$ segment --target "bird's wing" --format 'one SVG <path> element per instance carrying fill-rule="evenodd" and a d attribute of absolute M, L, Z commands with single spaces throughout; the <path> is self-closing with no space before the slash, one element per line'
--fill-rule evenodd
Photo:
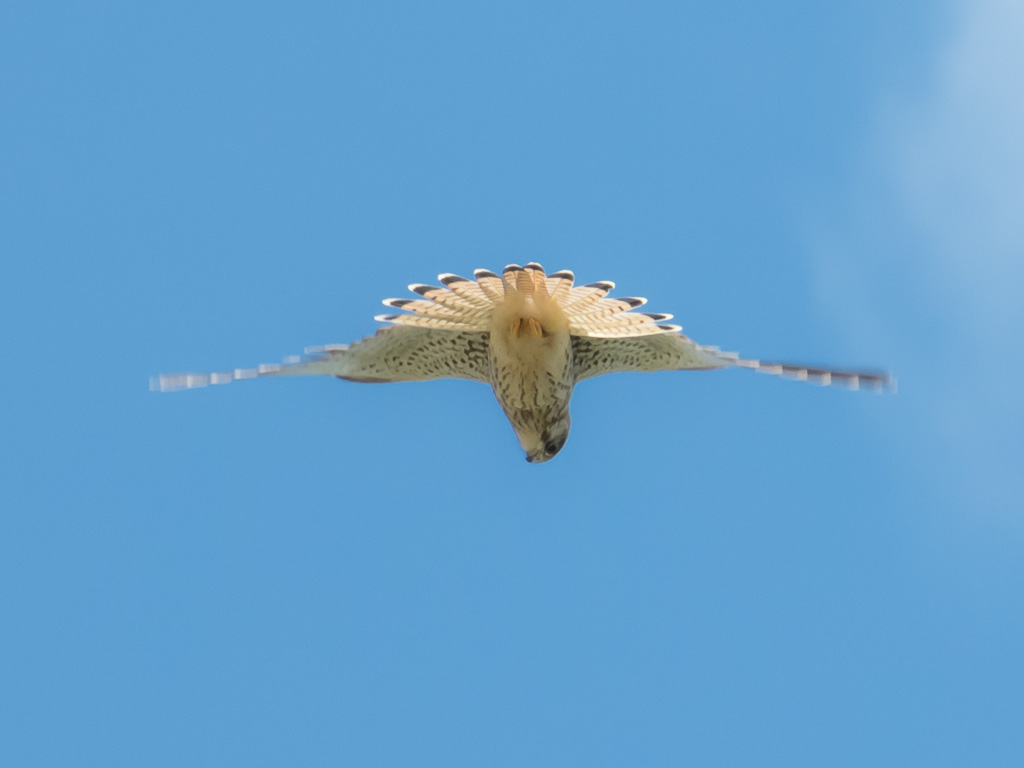
<path fill-rule="evenodd" d="M 896 382 L 888 373 L 877 371 L 857 371 L 841 370 L 788 363 L 772 362 L 741 358 L 736 353 L 724 352 L 716 347 L 702 346 L 680 333 L 631 338 L 608 339 L 572 336 L 577 382 L 602 374 L 627 371 L 693 370 L 723 368 L 734 366 L 748 368 L 764 373 L 800 380 L 805 380 L 822 385 L 839 384 L 852 389 L 895 390 Z"/>
<path fill-rule="evenodd" d="M 349 345 L 335 345 L 307 348 L 305 356 L 285 359 L 282 364 L 267 364 L 252 368 L 210 373 L 163 374 L 151 379 L 150 388 L 155 391 L 170 391 L 199 388 L 238 380 L 269 376 L 304 376 L 327 375 L 359 382 L 375 383 L 405 381 L 419 381 L 443 378 L 461 378 L 489 383 L 488 334 L 480 332 L 458 332 L 414 327 L 399 326 L 380 329 L 376 334 Z"/>

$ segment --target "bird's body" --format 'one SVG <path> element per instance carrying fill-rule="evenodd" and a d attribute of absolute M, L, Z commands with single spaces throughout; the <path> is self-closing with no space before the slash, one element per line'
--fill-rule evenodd
<path fill-rule="evenodd" d="M 505 292 L 496 304 L 491 317 L 489 336 L 491 382 L 496 396 L 531 461 L 543 456 L 545 445 L 561 446 L 568 434 L 569 422 L 569 404 L 575 380 L 569 320 L 560 303 L 547 292 L 543 271 L 535 280 L 533 270 L 524 270 L 527 280 Z"/>
<path fill-rule="evenodd" d="M 607 298 L 614 283 L 602 282 L 574 288 L 572 272 L 564 271 L 546 275 L 539 264 L 506 266 L 502 276 L 477 269 L 475 281 L 448 274 L 439 276 L 446 288 L 415 284 L 410 286 L 423 300 L 386 299 L 385 304 L 411 313 L 376 317 L 393 325 L 358 343 L 307 349 L 307 358 L 290 358 L 283 363 L 221 373 L 160 375 L 151 382 L 151 388 L 164 392 L 269 375 L 330 375 L 357 382 L 415 381 L 442 378 L 465 378 L 490 384 L 530 462 L 546 461 L 560 451 L 569 433 L 569 403 L 575 384 L 597 375 L 615 372 L 721 368 L 739 366 L 793 378 L 877 389 L 895 386 L 893 380 L 885 373 L 844 371 L 745 359 L 712 347 L 698 345 L 682 334 L 679 326 L 664 324 L 672 315 L 631 312 L 647 301 L 639 298 Z"/>

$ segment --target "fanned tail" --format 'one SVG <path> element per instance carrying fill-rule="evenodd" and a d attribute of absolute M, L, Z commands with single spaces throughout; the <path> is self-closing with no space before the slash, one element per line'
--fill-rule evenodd
<path fill-rule="evenodd" d="M 500 285 L 501 279 L 487 270 L 477 270 L 478 282 L 448 273 L 438 275 L 445 287 L 438 287 L 421 284 L 410 284 L 409 289 L 423 297 L 423 300 L 386 298 L 382 304 L 413 314 L 379 315 L 374 318 L 378 321 L 410 326 L 443 330 L 480 332 L 487 330 L 493 308 L 503 296 L 495 285 L 495 281 Z"/>
<path fill-rule="evenodd" d="M 387 299 L 382 303 L 409 314 L 378 315 L 375 319 L 382 322 L 443 330 L 480 332 L 487 330 L 494 311 L 514 294 L 545 305 L 553 303 L 567 316 L 570 334 L 596 338 L 627 338 L 678 332 L 681 326 L 665 324 L 673 315 L 631 311 L 646 304 L 646 299 L 637 297 L 617 298 L 607 297 L 615 283 L 602 281 L 582 286 L 574 286 L 574 274 L 567 270 L 546 274 L 540 264 L 532 261 L 524 266 L 509 263 L 500 274 L 478 268 L 474 273 L 475 281 L 448 272 L 438 276 L 444 288 L 415 283 L 408 287 L 423 299 Z"/>
<path fill-rule="evenodd" d="M 573 335 L 594 338 L 629 338 L 656 335 L 681 331 L 681 326 L 664 323 L 672 318 L 672 314 L 632 312 L 648 302 L 644 297 L 611 298 L 607 295 L 616 285 L 610 281 L 599 281 L 584 286 L 571 288 L 563 307 L 568 317 L 570 330 Z"/>

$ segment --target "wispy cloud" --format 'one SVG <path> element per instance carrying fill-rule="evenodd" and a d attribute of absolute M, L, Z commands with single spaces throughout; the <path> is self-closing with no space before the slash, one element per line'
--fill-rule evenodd
<path fill-rule="evenodd" d="M 1024 94 L 1020 84 L 1024 65 L 1024 5 L 1017 0 L 972 0 L 958 5 L 948 39 L 932 54 L 926 86 L 910 92 L 880 92 L 875 134 L 866 138 L 862 175 L 852 180 L 849 208 L 826 213 L 824 225 L 816 227 L 815 247 L 820 293 L 861 354 L 872 343 L 896 362 L 913 424 L 903 448 L 918 455 L 906 460 L 919 468 L 933 461 L 931 476 L 959 494 L 963 506 L 1006 511 L 1024 521 L 1024 359 L 1021 354 L 1024 307 Z"/>
<path fill-rule="evenodd" d="M 932 241 L 941 268 L 960 285 L 973 291 L 976 307 L 1000 329 L 1005 328 L 1006 312 L 1020 318 L 1024 313 L 1019 291 L 1024 271 L 1024 92 L 1021 87 L 1021 74 L 1024 70 L 1024 49 L 1019 45 L 1024 28 L 1024 4 L 1010 0 L 989 0 L 962 5 L 958 35 L 936 61 L 934 91 L 901 116 L 904 128 L 890 153 L 902 202 L 921 232 Z"/>

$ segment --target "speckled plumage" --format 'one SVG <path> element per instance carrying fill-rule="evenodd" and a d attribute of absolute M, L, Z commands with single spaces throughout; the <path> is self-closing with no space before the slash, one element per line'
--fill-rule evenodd
<path fill-rule="evenodd" d="M 664 324 L 672 315 L 633 312 L 647 301 L 642 298 L 608 298 L 613 282 L 573 286 L 574 275 L 566 270 L 546 275 L 539 264 L 509 265 L 501 275 L 477 269 L 474 281 L 448 274 L 439 277 L 445 288 L 416 284 L 409 287 L 423 299 L 386 299 L 384 304 L 408 313 L 376 317 L 391 325 L 354 344 L 308 348 L 304 357 L 288 358 L 281 364 L 216 373 L 162 375 L 151 380 L 151 389 L 162 391 L 189 389 L 260 376 L 328 375 L 352 381 L 370 383 L 461 378 L 490 384 L 530 462 L 547 461 L 560 451 L 567 438 L 570 424 L 569 407 L 574 385 L 594 376 L 623 371 L 694 370 L 738 366 L 780 376 L 854 388 L 895 389 L 894 379 L 882 372 L 854 372 L 753 360 L 697 344 L 682 334 L 680 326 Z"/>

